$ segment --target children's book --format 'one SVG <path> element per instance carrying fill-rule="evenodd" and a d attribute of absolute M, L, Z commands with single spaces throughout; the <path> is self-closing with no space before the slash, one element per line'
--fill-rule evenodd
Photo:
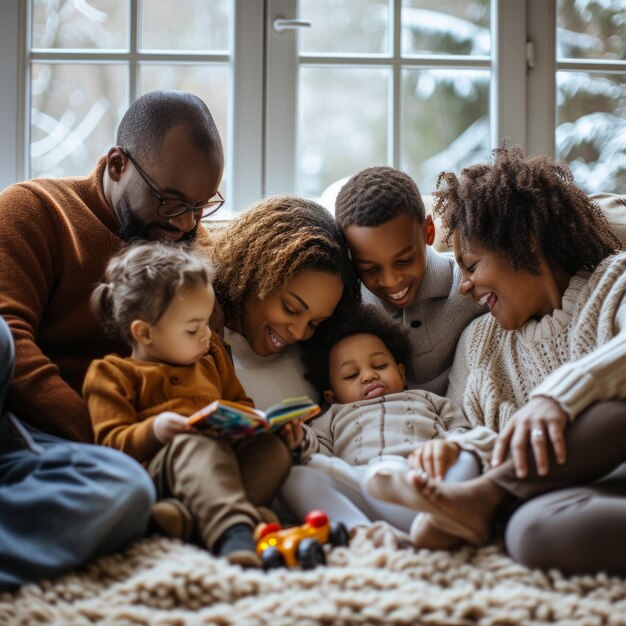
<path fill-rule="evenodd" d="M 208 431 L 215 435 L 231 439 L 254 435 L 263 432 L 276 430 L 284 424 L 294 419 L 308 420 L 321 412 L 321 408 L 306 396 L 286 399 L 264 411 L 231 401 L 223 400 L 217 400 L 209 404 L 192 415 L 188 419 L 188 423 L 199 429 Z"/>

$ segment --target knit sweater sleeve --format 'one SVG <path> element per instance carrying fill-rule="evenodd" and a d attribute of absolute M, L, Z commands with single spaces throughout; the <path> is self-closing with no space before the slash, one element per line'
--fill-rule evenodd
<path fill-rule="evenodd" d="M 97 443 L 119 449 L 133 457 L 140 462 L 147 462 L 162 446 L 153 433 L 154 416 L 140 422 L 136 404 L 136 395 L 134 382 L 132 378 L 132 370 L 128 368 L 123 370 L 114 363 L 104 360 L 95 360 L 88 369 L 83 388 L 83 392 L 89 411 Z"/>
<path fill-rule="evenodd" d="M 497 438 L 497 433 L 489 428 L 484 426 L 478 426 L 463 432 L 454 432 L 445 438 L 449 441 L 455 443 L 462 449 L 473 453 L 478 457 L 483 472 L 487 471 L 491 466 L 491 458 L 494 445 Z"/>
<path fill-rule="evenodd" d="M 58 367 L 42 352 L 37 343 L 40 323 L 54 286 L 58 253 L 55 235 L 57 229 L 44 203 L 31 188 L 21 185 L 13 185 L 0 194 L 0 231 L 2 235 L 2 248 L 0 252 L 0 312 L 10 327 L 15 341 L 16 353 L 15 371 L 6 405 L 19 416 L 42 430 L 74 440 L 93 441 L 87 409 L 82 397 L 61 378 Z"/>
<path fill-rule="evenodd" d="M 546 396 L 556 400 L 572 420 L 594 402 L 616 399 L 626 399 L 626 298 L 620 306 L 619 316 L 614 320 L 618 332 L 615 337 L 592 352 L 577 360 L 563 365 L 549 376 L 531 392 L 530 397 Z"/>
<path fill-rule="evenodd" d="M 332 427 L 334 412 L 332 407 L 327 411 L 307 424 L 303 424 L 304 438 L 300 448 L 300 461 L 303 463 L 315 453 L 321 453 L 330 456 L 334 456 L 334 441 Z"/>
<path fill-rule="evenodd" d="M 455 443 L 462 449 L 473 453 L 479 458 L 483 472 L 490 468 L 490 460 L 493 448 L 497 435 L 495 431 L 484 426 L 472 426 L 459 405 L 445 398 L 432 394 L 428 394 L 438 417 L 437 429 L 440 436 L 448 441 Z"/>
<path fill-rule="evenodd" d="M 436 428 L 440 436 L 445 437 L 455 433 L 465 432 L 471 428 L 471 425 L 467 419 L 460 405 L 442 396 L 428 392 L 421 392 L 431 405 L 433 413 L 437 416 L 436 423 Z"/>

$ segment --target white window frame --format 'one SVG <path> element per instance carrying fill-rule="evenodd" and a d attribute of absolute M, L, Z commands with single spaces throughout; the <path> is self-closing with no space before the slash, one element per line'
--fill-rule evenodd
<path fill-rule="evenodd" d="M 296 135 L 297 92 L 296 87 L 298 61 L 295 32 L 277 34 L 271 29 L 274 17 L 297 18 L 297 0 L 234 0 L 231 97 L 230 102 L 227 163 L 232 182 L 229 186 L 231 206 L 237 210 L 265 195 L 295 191 L 297 154 Z M 555 155 L 556 105 L 556 72 L 562 70 L 624 73 L 626 63 L 597 61 L 556 62 L 556 0 L 492 0 L 492 56 L 491 143 L 495 148 L 505 136 L 531 154 Z M 0 5 L 0 84 L 3 90 L 0 108 L 0 189 L 27 176 L 29 114 L 27 110 L 30 61 L 27 42 L 27 0 L 4 0 Z M 391 138 L 400 134 L 399 91 L 400 51 L 396 48 L 392 62 L 396 78 L 392 92 L 394 114 L 388 130 Z M 390 141 L 388 164 L 398 166 L 400 158 L 399 141 Z M 401 0 L 392 0 L 391 7 L 395 28 L 399 27 Z M 175 55 L 154 54 L 151 61 L 168 60 Z M 83 59 L 96 57 L 98 52 L 79 56 Z M 131 95 L 136 88 L 131 70 Z M 203 56 L 188 55 L 197 61 Z"/>
<path fill-rule="evenodd" d="M 498 147 L 506 137 L 510 145 L 518 145 L 528 154 L 541 154 L 554 158 L 556 154 L 557 103 L 556 75 L 560 71 L 575 71 L 595 73 L 626 73 L 626 61 L 584 60 L 560 60 L 556 59 L 557 37 L 557 0 L 491 0 L 492 58 L 483 65 L 491 70 L 490 141 L 492 148 Z M 297 32 L 277 35 L 271 28 L 274 17 L 298 19 L 298 0 L 266 0 L 268 7 L 266 29 L 267 51 L 269 68 L 266 107 L 266 134 L 272 138 L 265 151 L 265 193 L 295 190 L 297 158 L 296 103 L 298 63 L 341 64 L 341 59 L 316 58 L 310 55 L 297 56 Z M 401 59 L 400 40 L 396 38 L 391 59 L 370 58 L 363 54 L 363 64 L 394 66 L 388 134 L 388 165 L 400 168 L 400 67 L 420 66 L 420 58 Z M 398 31 L 400 27 L 402 0 L 391 0 L 390 5 L 392 28 Z M 450 63 L 450 59 L 438 55 L 437 59 L 424 58 L 424 67 Z M 271 79 L 274 74 L 280 76 L 283 82 L 277 89 Z M 476 60 L 471 59 L 457 67 L 476 66 Z M 356 65 L 355 58 L 346 58 L 346 64 Z"/>
<path fill-rule="evenodd" d="M 2 85 L 3 95 L 0 99 L 0 167 L 0 190 L 25 177 L 25 140 L 23 132 L 25 127 L 24 108 L 25 86 L 27 82 L 25 63 L 25 4 L 22 0 L 6 0 L 1 4 L 0 35 L 0 85 Z"/>
<path fill-rule="evenodd" d="M 139 95 L 137 67 L 139 63 L 230 63 L 232 74 L 229 102 L 234 104 L 229 112 L 228 131 L 230 148 L 227 155 L 228 189 L 228 205 L 239 210 L 263 194 L 262 171 L 262 131 L 263 109 L 254 104 L 262 101 L 263 79 L 263 31 L 264 8 L 262 2 L 233 0 L 233 30 L 231 34 L 232 50 L 225 54 L 139 52 L 137 43 L 138 0 L 129 0 L 129 51 L 114 52 L 57 50 L 39 52 L 30 50 L 28 27 L 30 21 L 28 0 L 4 0 L 0 5 L 1 16 L 0 23 L 0 78 L 4 93 L 0 101 L 0 142 L 2 146 L 0 168 L 0 189 L 28 176 L 29 169 L 30 113 L 28 105 L 30 101 L 30 64 L 34 61 L 85 61 L 122 62 L 128 65 L 128 97 L 131 102 Z M 233 185 L 231 181 L 247 181 L 243 184 Z M 109 146 L 102 146 L 103 154 Z"/>
<path fill-rule="evenodd" d="M 298 19 L 298 0 L 268 0 L 268 17 L 266 21 L 267 57 L 267 74 L 266 133 L 272 140 L 266 144 L 265 159 L 272 166 L 266 168 L 265 188 L 267 195 L 295 189 L 297 160 L 297 75 L 299 66 L 360 66 L 392 68 L 388 133 L 387 165 L 401 168 L 401 70 L 405 67 L 437 67 L 462 68 L 467 67 L 491 70 L 491 100 L 490 104 L 491 146 L 498 145 L 502 137 L 510 137 L 512 142 L 527 148 L 526 113 L 523 104 L 526 99 L 526 31 L 518 25 L 527 23 L 526 0 L 491 0 L 492 22 L 492 59 L 481 57 L 458 58 L 443 55 L 402 57 L 400 37 L 393 37 L 393 32 L 400 32 L 402 0 L 392 0 L 390 4 L 390 40 L 394 45 L 389 56 L 361 54 L 357 56 L 325 55 L 298 55 L 297 44 L 298 31 L 274 32 L 272 25 L 275 18 Z"/>

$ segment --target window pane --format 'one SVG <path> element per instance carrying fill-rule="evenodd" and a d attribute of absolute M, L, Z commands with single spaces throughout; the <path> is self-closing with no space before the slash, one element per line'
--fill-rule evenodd
<path fill-rule="evenodd" d="M 53 177 L 82 175 L 90 172 L 98 159 L 115 143 L 115 131 L 127 104 L 126 99 L 127 69 L 121 65 L 99 64 L 32 64 L 32 79 L 31 144 L 30 148 L 31 177 Z"/>
<path fill-rule="evenodd" d="M 188 91 L 194 93 L 206 103 L 210 110 L 218 129 L 223 144 L 225 156 L 228 154 L 227 132 L 228 114 L 228 96 L 230 89 L 231 70 L 229 66 L 223 65 L 206 65 L 180 64 L 172 65 L 150 64 L 140 64 L 140 88 L 142 93 L 159 89 L 171 89 Z M 225 178 L 220 185 L 221 192 L 227 197 L 227 182 Z"/>
<path fill-rule="evenodd" d="M 624 0 L 604 0 L 600 2 L 596 0 L 558 0 L 557 19 L 557 58 L 622 60 L 626 59 L 626 14 Z"/>
<path fill-rule="evenodd" d="M 111 50 L 128 49 L 128 30 L 129 0 L 94 0 L 79 2 L 72 0 L 33 0 L 32 11 L 32 48 L 37 49 L 107 49 Z"/>
<path fill-rule="evenodd" d="M 300 52 L 304 53 L 389 54 L 388 45 L 389 8 L 387 0 L 299 0 L 299 18 L 312 21 L 312 27 L 299 29 Z"/>
<path fill-rule="evenodd" d="M 299 191 L 302 195 L 318 197 L 326 187 L 342 178 L 350 176 L 363 168 L 387 163 L 388 88 L 389 74 L 387 69 L 351 68 L 301 68 L 299 87 L 299 161 L 298 165 Z"/>
<path fill-rule="evenodd" d="M 558 126 L 556 132 L 557 157 L 568 162 L 578 183 L 591 193 L 602 191 L 626 194 L 626 75 L 606 75 L 577 72 L 557 72 L 558 106 Z"/>
<path fill-rule="evenodd" d="M 437 177 L 442 170 L 458 172 L 461 168 L 477 162 L 488 160 L 490 152 L 489 93 L 490 72 L 477 70 L 419 70 L 407 69 L 402 72 L 402 168 L 415 179 L 423 194 L 430 194 L 434 190 Z"/>
<path fill-rule="evenodd" d="M 488 56 L 490 52 L 490 0 L 438 0 L 437 4 L 431 0 L 402 0 L 402 52 L 406 55 L 439 54 Z"/>
<path fill-rule="evenodd" d="M 146 50 L 224 51 L 229 50 L 229 26 L 232 0 L 152 0 L 140 2 L 141 19 L 140 48 Z"/>

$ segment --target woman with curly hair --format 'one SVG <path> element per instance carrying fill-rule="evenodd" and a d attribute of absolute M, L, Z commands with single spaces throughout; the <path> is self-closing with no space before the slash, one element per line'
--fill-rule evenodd
<path fill-rule="evenodd" d="M 237 373 L 246 391 L 259 407 L 264 408 L 285 398 L 306 394 L 319 401 L 317 393 L 304 379 L 299 349 L 293 344 L 311 337 L 318 326 L 330 317 L 343 295 L 348 299 L 357 297 L 357 283 L 343 238 L 331 214 L 318 203 L 294 196 L 276 196 L 259 201 L 235 219 L 222 231 L 213 250 L 213 260 L 216 267 L 215 291 L 224 314 L 225 338 L 231 349 Z"/>
<path fill-rule="evenodd" d="M 494 150 L 494 162 L 463 169 L 460 176 L 442 172 L 435 195 L 435 209 L 453 242 L 456 261 L 464 274 L 460 290 L 484 306 L 488 312 L 465 329 L 457 348 L 447 396 L 461 404 L 471 423 L 490 427 L 499 433 L 491 459 L 491 469 L 478 478 L 462 483 L 437 482 L 426 474 L 419 458 L 411 459 L 415 471 L 378 476 L 369 483 L 370 492 L 379 498 L 429 511 L 412 537 L 416 547 L 449 548 L 464 541 L 478 545 L 490 539 L 494 522 L 506 522 L 506 545 L 512 557 L 530 567 L 559 568 L 568 574 L 603 571 L 626 575 L 626 561 L 620 548 L 626 518 L 626 273 L 626 256 L 598 206 L 576 185 L 567 166 L 544 157 L 525 158 L 519 148 Z"/>

